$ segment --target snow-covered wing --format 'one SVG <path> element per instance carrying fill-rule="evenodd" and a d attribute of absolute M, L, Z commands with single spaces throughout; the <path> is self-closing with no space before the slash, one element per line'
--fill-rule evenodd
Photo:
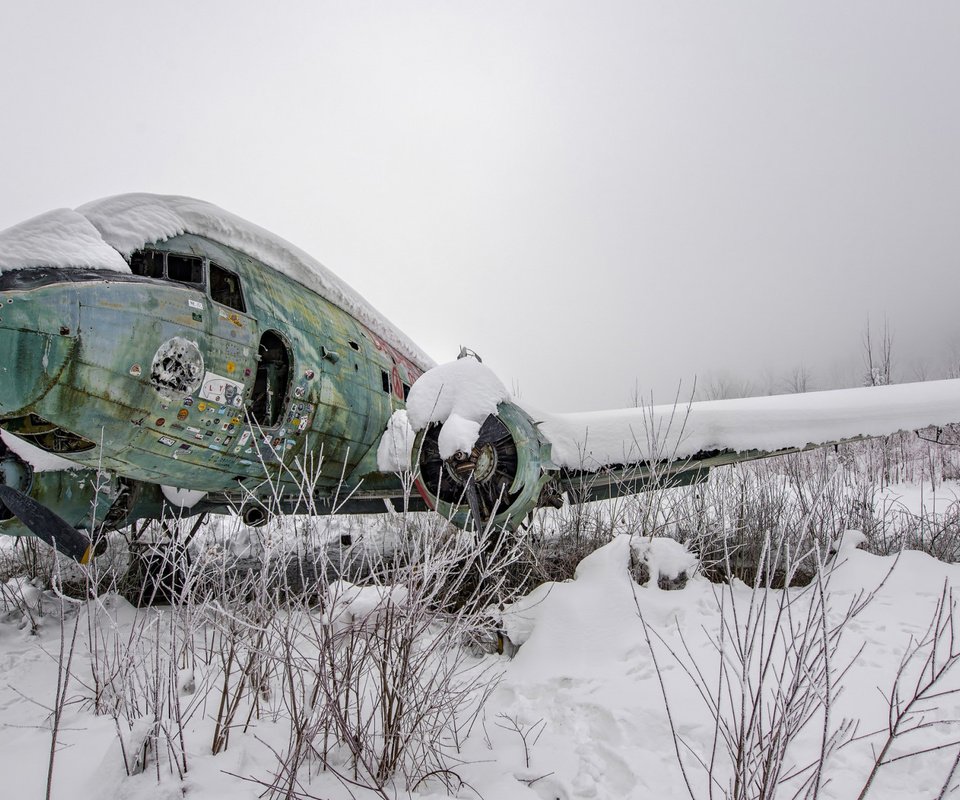
<path fill-rule="evenodd" d="M 960 422 L 960 379 L 853 389 L 570 414 L 552 414 L 526 409 L 539 424 L 539 430 L 552 446 L 552 459 L 559 467 L 588 470 L 649 460 L 679 460 L 717 451 L 769 453 L 867 436 L 876 436 Z"/>

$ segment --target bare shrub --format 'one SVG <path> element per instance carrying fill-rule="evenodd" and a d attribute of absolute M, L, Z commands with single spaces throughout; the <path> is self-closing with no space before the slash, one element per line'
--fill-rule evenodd
<path fill-rule="evenodd" d="M 36 585 L 48 590 L 52 585 L 54 572 L 56 568 L 57 556 L 54 550 L 34 536 L 22 536 L 15 539 L 12 547 L 0 550 L 0 583 L 4 583 L 10 579 L 24 576 Z"/>
<path fill-rule="evenodd" d="M 960 659 L 960 643 L 955 615 L 956 603 L 952 590 L 945 583 L 926 631 L 917 639 L 913 639 L 903 655 L 889 690 L 885 693 L 888 709 L 887 728 L 875 734 L 858 737 L 862 739 L 879 739 L 883 742 L 875 753 L 873 764 L 858 796 L 858 800 L 865 800 L 880 771 L 884 766 L 931 752 L 960 746 L 960 740 L 951 733 L 957 720 L 944 717 L 943 701 L 960 693 L 960 688 L 949 682 Z M 932 730 L 937 732 L 941 741 L 922 748 L 912 744 L 916 733 L 929 734 Z M 959 753 L 947 777 L 940 795 L 943 797 L 960 762 Z"/>
<path fill-rule="evenodd" d="M 476 538 L 466 533 L 432 530 L 412 535 L 408 558 L 391 566 L 388 583 L 377 579 L 363 586 L 340 581 L 330 583 L 320 610 L 303 605 L 291 610 L 276 635 L 282 644 L 271 654 L 280 664 L 283 704 L 291 722 L 288 748 L 279 755 L 276 775 L 262 781 L 275 797 L 297 795 L 314 770 L 327 770 L 348 784 L 362 785 L 385 795 L 388 782 L 398 776 L 411 788 L 432 776 L 455 784 L 456 755 L 497 678 L 497 663 L 475 656 L 468 644 L 489 638 L 491 625 L 485 611 L 488 600 L 506 591 L 500 568 L 518 559 L 519 552 L 512 537 Z"/>
<path fill-rule="evenodd" d="M 839 662 L 838 652 L 845 627 L 867 606 L 875 593 L 859 593 L 842 609 L 830 608 L 829 585 L 831 572 L 824 550 L 814 553 L 819 568 L 813 581 L 803 588 L 774 590 L 758 576 L 772 574 L 767 568 L 757 569 L 758 580 L 748 592 L 732 584 L 715 585 L 714 591 L 720 622 L 717 634 L 706 634 L 717 658 L 708 665 L 694 657 L 688 633 L 678 626 L 675 645 L 646 622 L 638 599 L 638 611 L 660 684 L 678 762 L 690 797 L 713 796 L 715 791 L 735 800 L 773 800 L 785 791 L 789 797 L 818 798 L 825 783 L 825 770 L 831 756 L 855 736 L 855 724 L 849 719 L 834 720 L 833 703 L 843 676 L 856 657 Z M 706 710 L 712 726 L 709 746 L 705 750 L 683 733 L 673 714 L 673 697 L 664 680 L 664 656 L 680 666 Z M 801 735 L 818 735 L 819 743 L 814 761 L 796 763 L 791 746 Z M 785 547 L 769 537 L 760 557 L 766 562 Z M 787 583 L 799 560 L 792 557 L 786 559 Z M 697 771 L 704 777 L 706 788 L 694 778 Z"/>

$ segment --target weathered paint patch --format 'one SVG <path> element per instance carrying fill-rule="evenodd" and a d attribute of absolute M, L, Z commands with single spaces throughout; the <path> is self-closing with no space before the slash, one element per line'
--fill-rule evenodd
<path fill-rule="evenodd" d="M 151 382 L 158 391 L 166 390 L 187 394 L 194 392 L 200 385 L 204 371 L 203 357 L 196 343 L 178 336 L 165 341 L 158 349 L 151 364 Z"/>

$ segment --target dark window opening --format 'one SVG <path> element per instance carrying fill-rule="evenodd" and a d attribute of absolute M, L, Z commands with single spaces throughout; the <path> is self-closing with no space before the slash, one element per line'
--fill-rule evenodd
<path fill-rule="evenodd" d="M 163 277 L 164 265 L 164 254 L 161 252 L 145 250 L 141 250 L 133 253 L 130 259 L 130 267 L 133 274 L 159 279 Z"/>
<path fill-rule="evenodd" d="M 203 262 L 202 258 L 169 253 L 167 257 L 167 275 L 169 279 L 177 282 L 195 284 L 203 284 Z"/>
<path fill-rule="evenodd" d="M 210 295 L 213 300 L 241 312 L 246 312 L 239 276 L 221 267 L 213 262 L 210 262 Z"/>
<path fill-rule="evenodd" d="M 390 393 L 390 377 L 388 373 L 382 370 L 381 369 L 382 389 L 385 393 Z"/>
<path fill-rule="evenodd" d="M 263 332 L 259 345 L 257 369 L 249 412 L 254 421 L 263 427 L 271 427 L 277 424 L 281 416 L 288 389 L 290 369 L 290 355 L 287 345 L 278 333 L 270 330 Z"/>
<path fill-rule="evenodd" d="M 410 385 L 409 385 L 405 383 L 402 384 L 403 390 L 403 397 L 405 401 L 409 398 L 408 397 L 410 390 Z"/>

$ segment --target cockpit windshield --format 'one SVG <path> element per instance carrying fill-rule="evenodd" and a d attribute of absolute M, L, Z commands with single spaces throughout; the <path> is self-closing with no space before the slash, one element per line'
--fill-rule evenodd
<path fill-rule="evenodd" d="M 200 256 L 153 250 L 141 250 L 133 253 L 130 258 L 130 267 L 133 274 L 156 279 L 172 281 L 189 285 L 201 289 L 208 285 L 211 300 L 241 312 L 247 312 L 239 275 L 206 258 Z"/>
<path fill-rule="evenodd" d="M 136 275 L 167 280 L 199 286 L 204 286 L 204 279 L 203 258 L 196 256 L 149 250 L 142 250 L 132 253 L 130 260 L 131 272 Z"/>

